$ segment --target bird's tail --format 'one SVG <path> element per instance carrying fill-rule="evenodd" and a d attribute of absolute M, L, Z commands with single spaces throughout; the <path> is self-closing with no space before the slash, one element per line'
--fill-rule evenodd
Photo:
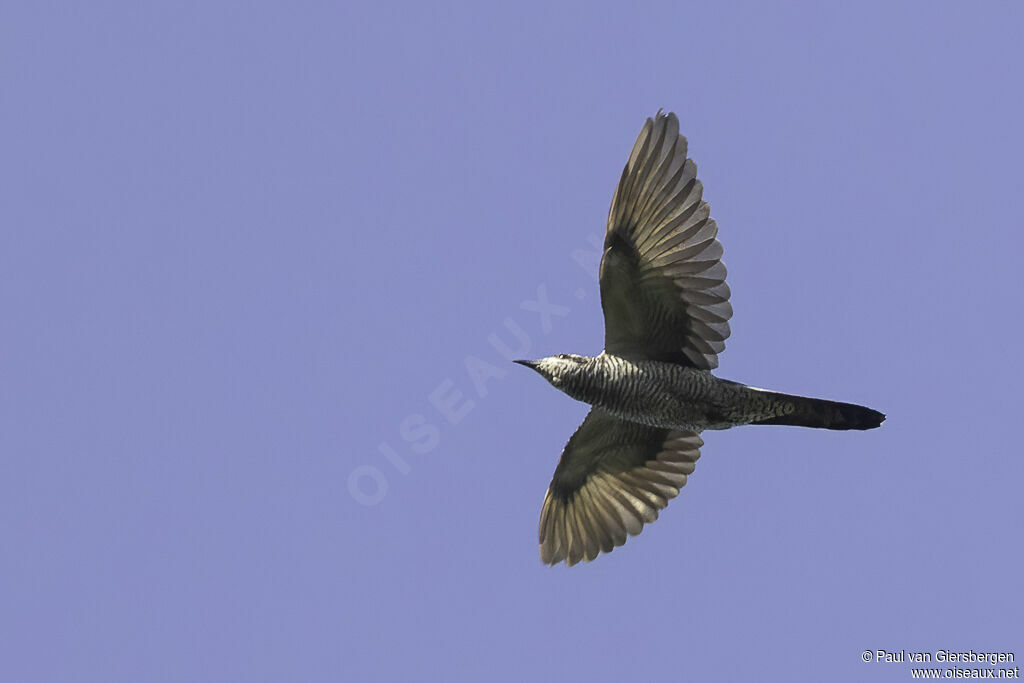
<path fill-rule="evenodd" d="M 763 425 L 785 425 L 838 430 L 865 430 L 879 427 L 887 416 L 870 408 L 854 404 L 771 392 L 766 392 L 772 394 L 781 404 L 792 404 L 793 410 L 784 415 L 760 420 L 752 423 Z"/>

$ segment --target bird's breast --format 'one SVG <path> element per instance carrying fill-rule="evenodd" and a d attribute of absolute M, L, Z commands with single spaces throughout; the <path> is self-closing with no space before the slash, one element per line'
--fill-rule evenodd
<path fill-rule="evenodd" d="M 605 354 L 596 358 L 593 366 L 587 370 L 582 393 L 575 397 L 602 408 L 622 419 L 662 428 L 696 430 L 723 428 L 727 426 L 723 409 L 720 382 L 710 372 L 665 362 L 644 360 L 634 361 Z"/>

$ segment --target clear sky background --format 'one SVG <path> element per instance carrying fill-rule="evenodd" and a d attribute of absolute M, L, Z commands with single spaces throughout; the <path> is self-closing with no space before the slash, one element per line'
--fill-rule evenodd
<path fill-rule="evenodd" d="M 1024 10 L 1009 3 L 760 3 L 394 4 L 106 3 L 5 3 L 0 15 L 0 657 L 5 681 L 673 680 L 909 681 L 910 664 L 862 663 L 864 649 L 1012 651 L 1024 660 L 1020 414 Z M 587 411 L 527 369 L 508 363 L 489 336 L 531 358 L 562 352 L 599 353 L 604 333 L 589 239 L 601 235 L 612 193 L 639 128 L 660 107 L 677 112 L 721 233 L 736 315 L 718 375 L 777 390 L 865 403 L 888 414 L 884 428 L 863 433 L 756 427 L 706 434 L 702 459 L 684 491 L 644 534 L 588 566 L 546 568 L 539 562 L 536 533 L 540 504 L 563 445 Z M 564 310 L 547 321 L 530 308 L 539 291 Z"/>

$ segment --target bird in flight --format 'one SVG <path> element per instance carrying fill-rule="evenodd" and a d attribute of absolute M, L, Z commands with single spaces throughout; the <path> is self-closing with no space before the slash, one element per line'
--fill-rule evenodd
<path fill-rule="evenodd" d="M 788 425 L 839 430 L 877 428 L 886 416 L 864 406 L 767 391 L 712 375 L 730 332 L 731 304 L 717 228 L 706 203 L 675 114 L 660 112 L 641 129 L 611 203 L 599 272 L 601 299 L 605 322 L 605 349 L 596 357 L 560 354 L 533 361 L 514 361 L 537 371 L 557 389 L 593 407 L 564 448 L 543 503 L 539 526 L 541 561 L 552 565 L 564 561 L 570 566 L 613 550 L 653 521 L 685 484 L 699 457 L 703 430 L 720 430 L 742 425 Z"/>

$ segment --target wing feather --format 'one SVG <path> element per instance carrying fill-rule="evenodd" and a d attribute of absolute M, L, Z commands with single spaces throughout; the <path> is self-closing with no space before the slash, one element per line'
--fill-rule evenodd
<path fill-rule="evenodd" d="M 570 439 L 563 453 L 543 503 L 539 526 L 540 555 L 545 563 L 556 564 L 564 560 L 569 567 L 581 561 L 589 561 L 624 544 L 629 537 L 640 533 L 645 525 L 656 521 L 660 511 L 678 494 L 692 472 L 703 442 L 697 433 L 659 429 L 621 420 L 598 408 L 594 408 Z"/>
<path fill-rule="evenodd" d="M 601 266 L 601 289 L 606 331 L 605 351 L 632 359 L 644 358 L 684 363 L 702 369 L 713 369 L 729 335 L 728 321 L 732 314 L 721 245 L 717 239 L 717 224 L 710 217 L 710 208 L 702 199 L 703 186 L 697 176 L 696 164 L 686 157 L 687 145 L 675 114 L 659 114 L 647 120 L 630 154 L 611 205 Z"/>

